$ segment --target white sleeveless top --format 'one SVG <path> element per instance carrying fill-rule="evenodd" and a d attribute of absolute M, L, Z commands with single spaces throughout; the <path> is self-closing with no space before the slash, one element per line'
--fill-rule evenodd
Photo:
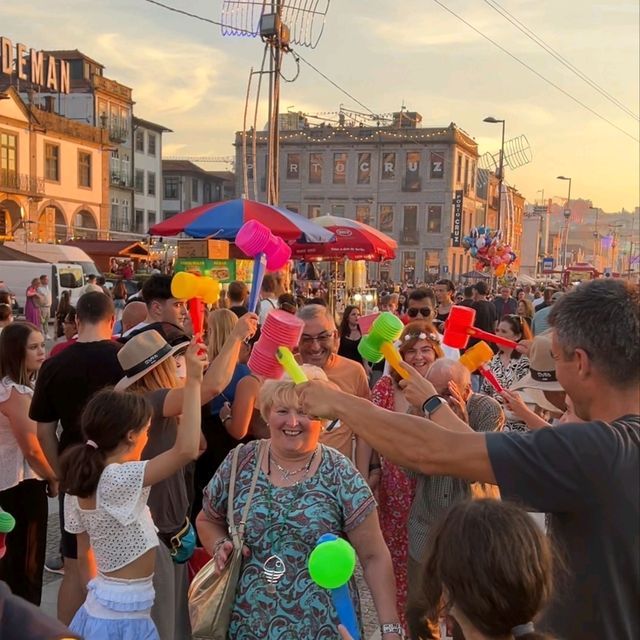
<path fill-rule="evenodd" d="M 135 461 L 121 464 L 110 464 L 104 470 L 100 478 L 96 493 L 96 508 L 92 510 L 81 509 L 76 496 L 66 495 L 64 500 L 65 528 L 69 533 L 77 534 L 87 531 L 95 556 L 98 570 L 103 573 L 115 571 L 131 563 L 159 543 L 157 533 L 147 503 L 150 487 L 143 487 L 144 472 L 147 461 Z"/>
<path fill-rule="evenodd" d="M 9 420 L 0 408 L 0 491 L 14 487 L 24 480 L 31 479 L 39 479 L 25 459 L 11 428 Z M 5 376 L 0 382 L 0 403 L 7 402 L 14 388 L 18 393 L 28 395 L 31 399 L 34 390 L 28 386 L 17 384 Z"/>

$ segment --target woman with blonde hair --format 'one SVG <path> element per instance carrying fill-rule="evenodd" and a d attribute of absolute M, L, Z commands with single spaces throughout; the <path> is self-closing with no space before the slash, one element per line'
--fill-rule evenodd
<path fill-rule="evenodd" d="M 318 587 L 311 579 L 307 566 L 308 558 L 320 535 L 328 532 L 346 536 L 354 547 L 362 565 L 366 582 L 372 594 L 379 621 L 384 627 L 383 640 L 399 640 L 401 633 L 395 602 L 393 569 L 390 556 L 380 530 L 374 498 L 366 482 L 347 458 L 336 450 L 318 443 L 325 422 L 306 415 L 301 411 L 295 384 L 286 376 L 281 380 L 265 382 L 260 393 L 261 412 L 270 429 L 271 439 L 251 442 L 238 451 L 237 477 L 231 478 L 232 454 L 228 455 L 206 488 L 201 512 L 197 520 L 198 532 L 206 550 L 214 556 L 218 570 L 222 570 L 229 560 L 233 545 L 228 536 L 228 501 L 230 482 L 235 481 L 234 521 L 241 519 L 255 472 L 259 470 L 246 525 L 244 557 L 232 610 L 228 636 L 237 640 L 287 640 L 294 637 L 299 640 L 333 640 L 336 636 L 337 619 L 329 591 Z M 308 379 L 327 380 L 325 373 L 317 367 L 302 365 Z M 350 584 L 357 611 L 357 590 Z"/>
<path fill-rule="evenodd" d="M 415 491 L 415 480 L 407 475 L 404 470 L 384 458 L 381 462 L 381 475 L 378 495 L 380 523 L 384 538 L 391 552 L 396 580 L 396 599 L 397 607 L 403 622 L 408 589 L 407 575 L 408 553 L 408 544 L 407 523 Z M 435 360 L 443 356 L 438 332 L 430 321 L 418 320 L 409 323 L 404 328 L 398 342 L 398 349 L 403 360 L 420 372 L 424 377 Z M 376 405 L 389 410 L 406 413 L 410 408 L 404 394 L 398 385 L 400 377 L 393 369 L 389 374 L 380 378 L 372 389 L 372 401 Z"/>

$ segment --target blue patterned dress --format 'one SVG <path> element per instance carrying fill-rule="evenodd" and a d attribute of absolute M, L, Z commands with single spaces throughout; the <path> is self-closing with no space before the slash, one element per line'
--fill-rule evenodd
<path fill-rule="evenodd" d="M 374 498 L 366 482 L 348 459 L 336 450 L 320 444 L 321 461 L 316 473 L 302 481 L 298 487 L 273 487 L 264 472 L 260 471 L 247 522 L 245 543 L 251 551 L 250 557 L 244 560 L 228 634 L 229 640 L 336 640 L 338 623 L 329 592 L 320 588 L 311 580 L 307 568 L 307 560 L 319 537 L 326 533 L 343 534 L 357 528 L 376 507 Z M 203 509 L 211 517 L 218 520 L 226 520 L 232 454 L 228 455 L 204 491 Z M 251 442 L 240 452 L 236 485 L 235 510 L 237 524 L 248 493 L 255 465 L 256 442 Z M 287 570 L 277 584 L 275 593 L 269 593 L 262 569 L 265 561 L 275 552 L 283 559 Z M 352 583 L 352 594 L 357 608 L 357 591 Z"/>

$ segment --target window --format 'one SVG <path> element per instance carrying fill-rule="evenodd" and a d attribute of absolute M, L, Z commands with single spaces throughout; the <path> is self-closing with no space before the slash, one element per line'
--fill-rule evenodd
<path fill-rule="evenodd" d="M 135 173 L 135 191 L 138 193 L 144 193 L 144 171 L 136 168 Z"/>
<path fill-rule="evenodd" d="M 416 282 L 415 281 L 416 253 L 415 251 L 403 251 L 402 254 L 402 274 L 404 279 L 412 283 Z"/>
<path fill-rule="evenodd" d="M 80 187 L 91 188 L 91 178 L 92 180 L 91 163 L 92 157 L 90 152 L 78 151 L 78 184 Z"/>
<path fill-rule="evenodd" d="M 295 180 L 299 179 L 300 175 L 300 153 L 287 153 L 286 175 L 286 179 L 291 180 Z"/>
<path fill-rule="evenodd" d="M 192 202 L 194 202 L 198 201 L 198 179 L 196 178 L 192 178 L 192 197 L 191 195 Z"/>
<path fill-rule="evenodd" d="M 370 224 L 370 205 L 356 205 L 356 221 L 361 222 L 365 224 Z"/>
<path fill-rule="evenodd" d="M 427 233 L 441 233 L 441 229 L 442 207 L 439 205 L 428 205 L 427 228 Z"/>
<path fill-rule="evenodd" d="M 321 206 L 317 204 L 310 204 L 312 205 L 308 205 L 308 218 L 311 219 L 319 217 L 321 213 Z"/>
<path fill-rule="evenodd" d="M 60 180 L 60 147 L 57 145 L 49 143 L 45 143 L 45 179 L 52 181 L 59 182 Z"/>
<path fill-rule="evenodd" d="M 156 192 L 156 176 L 154 172 L 147 172 L 147 195 L 155 196 Z"/>
<path fill-rule="evenodd" d="M 155 224 L 157 220 L 157 214 L 155 210 L 149 210 L 147 211 L 148 217 L 148 223 L 149 227 Z"/>
<path fill-rule="evenodd" d="M 135 135 L 135 151 L 144 153 L 144 130 L 140 129 L 137 129 Z"/>
<path fill-rule="evenodd" d="M 440 255 L 438 251 L 430 250 L 426 250 L 424 253 L 424 281 L 428 283 L 433 283 L 438 279 L 440 272 Z"/>
<path fill-rule="evenodd" d="M 214 201 L 214 198 L 212 198 L 212 187 L 211 183 L 205 182 L 203 186 L 203 201 L 204 203 L 208 203 Z"/>
<path fill-rule="evenodd" d="M 17 136 L 10 133 L 0 132 L 0 184 L 5 185 L 13 184 L 17 179 Z"/>
<path fill-rule="evenodd" d="M 332 204 L 331 207 L 331 215 L 338 217 L 344 217 L 345 215 L 345 205 L 343 204 Z"/>
<path fill-rule="evenodd" d="M 140 209 L 135 209 L 134 214 L 134 231 L 137 233 L 144 233 L 144 210 Z"/>
<path fill-rule="evenodd" d="M 381 180 L 391 180 L 395 179 L 396 175 L 396 152 L 388 152 L 383 154 L 383 158 L 381 170 Z"/>
<path fill-rule="evenodd" d="M 170 199 L 174 200 L 179 198 L 179 178 L 175 176 L 169 177 L 164 177 L 164 199 Z"/>
<path fill-rule="evenodd" d="M 445 154 L 438 152 L 430 152 L 430 175 L 431 179 L 442 179 L 444 176 L 444 170 Z"/>
<path fill-rule="evenodd" d="M 458 154 L 457 159 L 457 170 L 456 179 L 457 183 L 460 183 L 462 178 L 462 163 L 463 161 L 462 154 Z"/>
<path fill-rule="evenodd" d="M 405 205 L 403 208 L 403 225 L 401 242 L 405 244 L 418 244 L 418 232 L 417 225 L 418 205 Z"/>
<path fill-rule="evenodd" d="M 365 152 L 363 153 L 358 153 L 358 161 L 357 184 L 370 184 L 371 166 L 371 152 Z"/>
<path fill-rule="evenodd" d="M 389 233 L 393 232 L 394 220 L 394 209 L 393 205 L 385 204 L 381 204 L 379 207 L 379 217 L 378 226 L 379 230 L 385 232 Z"/>
<path fill-rule="evenodd" d="M 148 155 L 155 156 L 156 154 L 156 135 L 151 133 L 148 133 L 147 140 L 147 151 Z"/>
<path fill-rule="evenodd" d="M 338 153 L 334 153 L 333 168 L 333 184 L 346 184 L 347 153 L 340 152 Z"/>
<path fill-rule="evenodd" d="M 299 213 L 299 207 L 298 205 L 288 204 L 284 206 L 287 210 L 295 213 Z"/>
<path fill-rule="evenodd" d="M 319 184 L 322 182 L 323 162 L 323 157 L 321 153 L 309 153 L 309 184 Z"/>

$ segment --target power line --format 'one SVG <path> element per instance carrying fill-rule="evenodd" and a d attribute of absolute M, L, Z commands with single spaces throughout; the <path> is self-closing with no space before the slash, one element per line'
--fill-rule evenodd
<path fill-rule="evenodd" d="M 531 40 L 543 49 L 574 74 L 631 117 L 638 121 L 638 115 L 628 108 L 620 101 L 595 82 L 536 34 L 535 32 L 525 25 L 516 17 L 495 0 L 484 0 L 484 2 L 508 21 Z"/>
<path fill-rule="evenodd" d="M 144 0 L 144 1 L 162 8 L 169 11 L 173 12 L 221 27 L 226 28 L 233 29 L 238 32 L 243 32 L 250 35 L 255 36 L 253 31 L 239 29 L 230 25 L 173 7 L 156 0 Z M 295 59 L 303 62 L 341 92 L 373 115 L 377 115 L 372 110 L 332 80 L 311 63 L 298 53 L 292 50 Z"/>
<path fill-rule="evenodd" d="M 462 22 L 471 29 L 486 40 L 533 73 L 545 82 L 559 91 L 581 106 L 625 135 L 637 142 L 640 142 L 640 140 L 620 127 L 604 116 L 600 114 L 590 107 L 549 79 L 505 48 L 452 10 L 439 0 L 433 0 L 436 4 Z"/>

